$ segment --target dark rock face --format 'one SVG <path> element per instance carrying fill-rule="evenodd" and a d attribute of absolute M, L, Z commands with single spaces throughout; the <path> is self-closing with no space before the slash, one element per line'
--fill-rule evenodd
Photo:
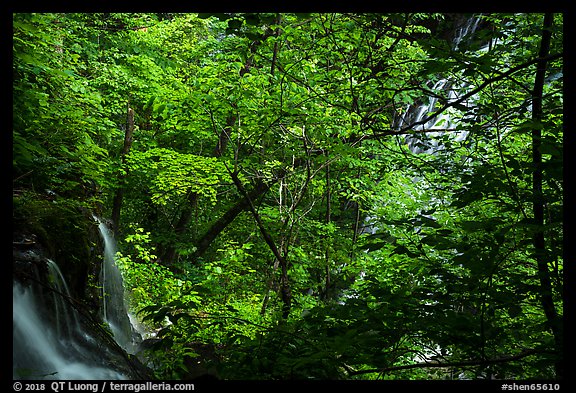
<path fill-rule="evenodd" d="M 13 218 L 13 259 L 14 305 L 18 304 L 19 315 L 14 314 L 14 378 L 27 378 L 22 370 L 38 368 L 47 364 L 51 366 L 65 358 L 84 365 L 89 379 L 91 369 L 98 369 L 105 375 L 129 379 L 152 379 L 152 373 L 136 358 L 129 355 L 115 342 L 110 333 L 104 328 L 100 315 L 100 294 L 98 288 L 98 274 L 101 268 L 103 247 L 97 224 L 91 213 L 84 209 L 37 198 L 15 202 Z M 51 335 L 59 335 L 53 341 L 54 345 L 42 353 L 27 347 L 26 333 L 18 329 L 17 319 L 21 324 L 24 319 L 41 326 L 46 332 L 48 342 Z M 42 377 L 51 379 L 59 377 L 58 372 Z M 27 300 L 15 299 L 22 294 L 28 296 Z M 33 309 L 37 316 L 25 315 Z M 30 303 L 34 303 L 32 308 L 25 308 Z M 67 332 L 65 337 L 60 336 L 63 331 Z M 48 359 L 51 355 L 59 361 Z M 29 378 L 39 378 L 37 374 Z M 70 343 L 61 346 L 62 342 Z"/>
<path fill-rule="evenodd" d="M 90 286 L 91 277 L 99 271 L 101 260 L 101 241 L 99 237 L 97 224 L 87 210 L 69 201 L 64 200 L 60 201 L 50 200 L 37 195 L 29 195 L 14 199 L 13 218 L 13 243 L 14 275 L 16 279 L 19 274 L 18 266 L 22 262 L 38 262 L 39 255 L 52 260 L 57 263 L 68 284 L 71 293 L 74 298 L 94 304 L 94 298 L 98 294 L 91 291 Z"/>

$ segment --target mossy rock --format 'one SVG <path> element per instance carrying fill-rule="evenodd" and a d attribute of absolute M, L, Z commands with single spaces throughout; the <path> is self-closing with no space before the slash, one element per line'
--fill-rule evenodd
<path fill-rule="evenodd" d="M 51 259 L 58 264 L 69 286 L 72 296 L 84 300 L 92 301 L 88 285 L 90 276 L 97 274 L 101 262 L 102 248 L 97 225 L 90 212 L 86 207 L 75 201 L 63 198 L 55 198 L 42 194 L 28 192 L 13 197 L 13 242 L 17 242 L 17 237 L 33 238 L 46 253 L 46 257 Z"/>

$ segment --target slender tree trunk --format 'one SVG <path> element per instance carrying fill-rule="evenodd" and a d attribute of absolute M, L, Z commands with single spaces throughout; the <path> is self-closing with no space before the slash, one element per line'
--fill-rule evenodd
<path fill-rule="evenodd" d="M 553 334 L 559 358 L 556 364 L 556 373 L 558 378 L 562 378 L 563 374 L 562 347 L 562 339 L 561 322 L 555 307 L 545 244 L 544 225 L 543 167 L 542 162 L 542 155 L 540 151 L 542 135 L 541 127 L 535 127 L 532 132 L 532 149 L 533 171 L 532 183 L 534 223 L 537 229 L 533 236 L 533 243 L 539 276 L 542 306 L 550 328 Z M 544 82 L 547 66 L 547 60 L 551 39 L 551 30 L 553 22 L 553 14 L 547 13 L 544 17 L 543 30 L 537 64 L 537 68 L 532 96 L 532 119 L 535 124 L 541 124 L 543 116 L 543 92 Z"/>
<path fill-rule="evenodd" d="M 219 234 L 230 224 L 231 224 L 238 215 L 249 207 L 249 202 L 259 198 L 268 191 L 272 184 L 258 183 L 252 191 L 247 196 L 243 196 L 240 200 L 224 213 L 205 233 L 196 243 L 197 248 L 194 254 L 194 258 L 195 260 L 201 257 L 207 250 Z"/>
<path fill-rule="evenodd" d="M 196 209 L 198 197 L 198 193 L 194 192 L 189 192 L 185 205 L 183 208 L 179 219 L 174 226 L 174 231 L 177 241 L 184 234 L 189 223 L 193 215 L 194 210 Z M 177 255 L 176 248 L 176 244 L 172 242 L 168 245 L 165 248 L 160 259 L 165 266 L 172 266 Z"/>
<path fill-rule="evenodd" d="M 120 212 L 121 210 L 124 192 L 124 182 L 126 175 L 122 172 L 119 176 L 119 186 L 114 194 L 112 210 L 112 220 L 115 236 L 117 236 L 119 232 L 120 218 Z M 121 162 L 123 167 L 125 163 L 127 154 L 129 153 L 133 141 L 134 123 L 134 112 L 132 108 L 131 109 L 127 103 L 127 121 L 125 134 L 123 148 L 121 154 Z"/>
<path fill-rule="evenodd" d="M 237 174 L 227 169 L 237 189 L 242 196 L 247 199 L 248 205 L 264 240 L 272 252 L 278 262 L 281 269 L 280 293 L 283 304 L 282 313 L 283 319 L 287 319 L 291 309 L 291 301 L 292 297 L 290 285 L 287 273 L 288 267 L 286 258 L 282 255 L 271 236 L 265 227 L 256 208 L 253 203 L 248 192 L 246 191 Z"/>
<path fill-rule="evenodd" d="M 352 259 L 356 251 L 356 246 L 358 239 L 360 229 L 361 209 L 360 202 L 356 201 L 353 201 L 354 206 L 355 216 L 353 227 L 352 245 L 351 249 L 349 253 L 349 258 Z M 359 168 L 355 178 L 360 179 L 361 172 Z"/>
<path fill-rule="evenodd" d="M 329 242 L 330 236 L 326 235 L 325 254 L 325 280 L 324 299 L 326 300 L 330 298 L 329 292 L 331 283 L 330 266 L 330 246 Z M 328 163 L 326 166 L 326 179 L 325 177 L 326 185 L 326 204 L 325 221 L 326 225 L 329 225 L 331 221 L 331 185 L 330 170 L 330 166 Z M 326 156 L 328 157 L 328 152 L 326 152 Z"/>
<path fill-rule="evenodd" d="M 273 76 L 274 75 L 277 59 L 279 47 L 278 46 L 278 41 L 276 40 L 274 43 L 273 54 L 271 64 L 270 74 Z M 280 26 L 282 19 L 281 14 L 278 14 L 275 21 L 278 26 L 274 32 L 274 36 L 277 38 L 279 37 L 281 31 L 279 26 Z"/>
<path fill-rule="evenodd" d="M 199 239 L 196 242 L 197 249 L 194 254 L 193 259 L 196 260 L 204 254 L 215 239 L 241 212 L 248 208 L 251 201 L 256 199 L 268 191 L 271 185 L 267 185 L 263 183 L 259 183 L 251 192 L 246 195 L 233 206 L 209 228 L 207 232 Z M 213 118 L 214 131 L 218 134 L 218 140 L 213 152 L 214 157 L 221 157 L 226 149 L 229 141 L 232 129 L 237 120 L 237 115 L 231 113 L 226 119 L 226 126 L 217 132 L 215 123 Z M 192 208 L 189 204 L 183 211 L 175 229 L 177 233 L 182 233 L 190 220 L 192 216 Z M 176 256 L 174 246 L 169 246 L 164 256 L 165 262 L 169 263 Z M 253 63 L 252 55 L 250 56 L 239 73 L 240 78 L 249 71 Z M 256 49 L 260 45 L 260 41 L 253 41 L 250 47 L 250 54 L 255 53 Z M 276 58 L 277 46 L 275 45 L 274 54 Z M 267 32 L 269 36 L 273 32 Z M 278 28 L 276 34 L 280 33 Z M 274 66 L 270 72 L 273 72 Z"/>

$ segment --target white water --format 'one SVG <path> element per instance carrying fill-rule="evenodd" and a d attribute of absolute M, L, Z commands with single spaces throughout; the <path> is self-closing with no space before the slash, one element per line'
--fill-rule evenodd
<path fill-rule="evenodd" d="M 122 373 L 107 367 L 103 347 L 81 327 L 78 311 L 70 304 L 71 298 L 66 281 L 57 264 L 49 259 L 45 259 L 47 274 L 44 285 L 49 285 L 49 289 L 37 284 L 24 286 L 17 282 L 13 283 L 13 379 L 51 379 L 76 380 L 127 379 Z M 111 232 L 103 222 L 95 217 L 98 221 L 100 230 L 104 243 L 104 255 L 100 277 L 102 289 L 102 299 L 103 318 L 110 328 L 116 342 L 128 353 L 135 353 L 138 342 L 136 333 L 131 322 L 132 315 L 127 311 L 122 275 L 115 262 L 116 244 Z M 37 279 L 42 280 L 41 275 L 37 273 Z"/>
<path fill-rule="evenodd" d="M 104 257 L 101 270 L 100 281 L 102 288 L 102 297 L 103 319 L 108 324 L 116 342 L 127 352 L 134 355 L 137 351 L 141 336 L 137 331 L 131 321 L 135 318 L 130 314 L 128 305 L 126 303 L 125 289 L 123 283 L 122 273 L 116 263 L 117 246 L 113 234 L 106 224 L 97 217 L 93 217 L 98 221 L 100 233 L 104 242 Z"/>
<path fill-rule="evenodd" d="M 97 361 L 87 345 L 91 338 L 79 330 L 69 333 L 75 333 L 76 337 L 71 336 L 67 337 L 57 334 L 61 327 L 54 327 L 42 313 L 46 306 L 38 303 L 38 298 L 32 288 L 26 288 L 17 283 L 13 283 L 13 379 L 51 379 L 76 380 L 127 379 L 124 375 L 106 367 Z M 58 317 L 59 323 L 66 324 L 68 330 L 76 329 L 77 315 L 70 324 L 70 319 Z M 64 315 L 74 314 L 74 310 L 68 308 Z M 84 337 L 87 341 L 82 344 L 80 337 Z"/>
<path fill-rule="evenodd" d="M 47 259 L 48 275 L 49 278 L 53 287 L 61 291 L 59 294 L 55 291 L 51 293 L 52 297 L 51 302 L 54 306 L 54 311 L 56 322 L 57 333 L 59 337 L 65 337 L 70 339 L 76 332 L 81 331 L 79 320 L 77 315 L 66 302 L 63 296 L 70 296 L 68 287 L 64 277 L 58 266 L 54 261 Z"/>
<path fill-rule="evenodd" d="M 444 147 L 438 138 L 444 134 L 449 129 L 453 140 L 460 142 L 466 139 L 469 131 L 463 130 L 455 131 L 457 119 L 462 114 L 454 108 L 449 109 L 432 118 L 420 125 L 414 127 L 414 131 L 423 130 L 439 130 L 420 134 L 410 135 L 405 138 L 412 153 L 424 153 L 433 154 Z M 466 94 L 470 87 L 460 83 L 456 83 L 446 78 L 441 78 L 436 81 L 429 81 L 428 86 L 437 96 L 426 97 L 423 103 L 416 106 L 408 105 L 403 112 L 405 114 L 396 116 L 393 125 L 393 129 L 401 129 L 412 124 L 422 122 L 439 109 L 439 100 L 438 96 L 443 95 L 444 99 L 441 105 L 453 103 Z M 471 16 L 465 24 L 457 29 L 452 45 L 453 49 L 457 50 L 463 39 L 475 32 L 481 19 Z M 468 106 L 468 102 L 462 102 L 461 105 Z M 479 51 L 486 49 L 487 45 Z"/>

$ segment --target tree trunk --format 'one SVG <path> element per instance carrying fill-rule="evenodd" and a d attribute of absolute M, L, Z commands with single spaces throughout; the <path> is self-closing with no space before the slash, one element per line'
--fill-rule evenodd
<path fill-rule="evenodd" d="M 185 232 L 192 217 L 198 201 L 198 194 L 190 192 L 187 199 L 186 204 L 183 208 L 179 218 L 174 228 L 174 231 L 178 240 Z M 236 115 L 229 115 L 226 121 L 226 127 L 222 129 L 219 135 L 218 140 L 213 152 L 213 156 L 217 158 L 221 157 L 227 146 L 232 128 L 236 120 Z M 161 260 L 164 265 L 168 266 L 172 265 L 177 255 L 175 243 L 172 243 L 167 246 L 162 254 Z M 230 223 L 230 222 L 226 223 L 222 229 Z M 202 250 L 203 253 L 206 250 Z M 232 220 L 236 217 L 234 216 Z"/>
<path fill-rule="evenodd" d="M 111 218 L 113 223 L 114 235 L 117 236 L 119 232 L 120 214 L 124 192 L 124 181 L 126 176 L 124 172 L 119 175 L 119 187 L 117 188 L 113 199 L 112 214 Z M 127 121 L 125 134 L 123 148 L 121 154 L 121 160 L 122 166 L 124 166 L 127 154 L 129 153 L 133 141 L 134 121 L 134 112 L 132 108 L 131 109 L 127 103 Z"/>
<path fill-rule="evenodd" d="M 266 243 L 272 252 L 279 264 L 281 269 L 280 292 L 281 298 L 283 303 L 282 314 L 283 319 L 287 319 L 291 309 L 291 301 L 292 297 L 290 285 L 287 273 L 288 267 L 286 259 L 280 252 L 270 234 L 264 226 L 248 192 L 246 191 L 237 174 L 229 170 L 228 170 L 231 177 L 240 194 L 247 200 L 248 206 Z"/>
<path fill-rule="evenodd" d="M 542 155 L 540 151 L 542 132 L 540 127 L 535 127 L 532 132 L 532 149 L 533 171 L 532 183 L 534 224 L 537 228 L 533 236 L 533 240 L 540 284 L 541 302 L 549 326 L 553 334 L 559 357 L 555 365 L 557 378 L 562 378 L 563 372 L 562 349 L 562 339 L 561 322 L 554 305 L 552 288 L 546 253 L 544 230 L 544 215 L 543 176 Z M 543 116 L 543 90 L 547 64 L 546 58 L 549 51 L 551 40 L 551 30 L 553 22 L 553 14 L 546 13 L 544 19 L 542 36 L 538 58 L 537 68 L 532 96 L 532 119 L 535 124 L 541 124 Z"/>
<path fill-rule="evenodd" d="M 269 190 L 272 184 L 267 184 L 260 182 L 255 187 L 247 196 L 244 196 L 221 216 L 196 243 L 197 248 L 194 254 L 194 260 L 196 260 L 202 256 L 207 250 L 218 235 L 230 224 L 231 224 L 238 215 L 249 207 L 249 201 L 258 199 Z"/>
<path fill-rule="evenodd" d="M 198 193 L 194 192 L 190 192 L 188 195 L 185 206 L 183 208 L 179 219 L 174 227 L 174 232 L 178 240 L 186 230 L 187 226 L 191 219 L 194 211 L 196 207 L 198 198 Z M 176 246 L 174 242 L 172 242 L 165 248 L 160 259 L 165 266 L 170 266 L 173 264 L 177 254 L 176 251 Z"/>
<path fill-rule="evenodd" d="M 331 275 L 330 274 L 330 245 L 328 240 L 331 236 L 326 235 L 325 254 L 325 287 L 323 296 L 324 300 L 328 300 L 330 297 Z M 325 221 L 326 225 L 329 225 L 331 221 L 331 187 L 330 170 L 330 166 L 328 163 L 326 166 L 326 200 L 327 198 L 326 204 Z M 326 155 L 328 159 L 328 153 L 326 150 Z"/>

